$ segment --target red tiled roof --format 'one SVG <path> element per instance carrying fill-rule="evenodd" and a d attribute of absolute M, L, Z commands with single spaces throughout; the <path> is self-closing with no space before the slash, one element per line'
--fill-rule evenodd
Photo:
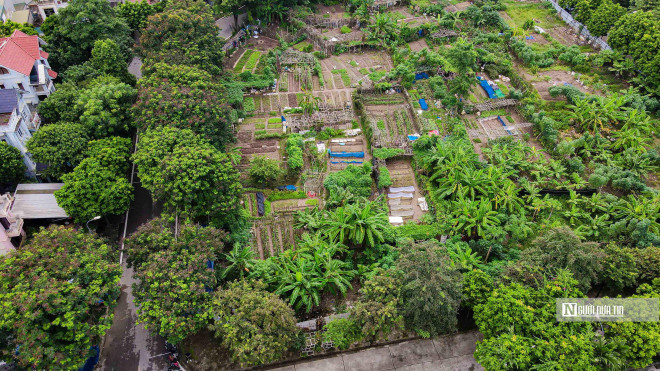
<path fill-rule="evenodd" d="M 31 36 L 26 34 L 19 30 L 15 30 L 11 36 L 6 38 L 0 38 L 0 65 L 18 72 L 25 75 L 29 75 L 33 67 L 36 60 L 43 58 L 47 58 L 48 54 L 40 50 L 39 39 L 36 35 Z"/>
<path fill-rule="evenodd" d="M 58 74 L 58 73 L 50 69 L 48 69 L 48 73 L 51 78 L 53 79 L 57 78 Z"/>

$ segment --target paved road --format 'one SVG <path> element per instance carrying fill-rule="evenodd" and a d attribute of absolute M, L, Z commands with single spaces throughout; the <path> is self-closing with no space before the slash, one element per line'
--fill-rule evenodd
<path fill-rule="evenodd" d="M 126 267 L 124 256 L 123 273 L 120 281 L 121 287 L 121 294 L 114 312 L 114 318 L 113 323 L 106 335 L 104 346 L 101 353 L 101 369 L 109 371 L 131 371 L 166 370 L 168 366 L 165 356 L 160 354 L 165 352 L 165 340 L 159 336 L 153 336 L 141 325 L 136 325 L 137 319 L 136 308 L 132 291 L 132 284 L 136 281 L 132 278 L 133 270 Z M 131 234 L 139 226 L 158 213 L 154 208 L 149 192 L 140 186 L 138 178 L 134 183 L 134 201 L 128 214 L 127 235 Z"/>
<path fill-rule="evenodd" d="M 227 39 L 231 37 L 233 32 L 232 32 L 234 25 L 234 19 L 233 14 L 229 16 L 218 19 L 215 23 L 220 29 L 219 36 L 223 38 L 223 39 Z M 247 17 L 247 13 L 239 14 L 238 23 L 240 26 Z"/>
<path fill-rule="evenodd" d="M 293 365 L 277 368 L 270 371 L 375 371 L 388 370 L 411 371 L 476 371 L 484 369 L 472 358 L 476 347 L 476 341 L 482 339 L 481 333 L 472 332 L 446 336 L 434 339 L 421 339 L 385 346 L 372 348 L 352 353 L 347 353 L 324 359 L 300 362 Z"/>

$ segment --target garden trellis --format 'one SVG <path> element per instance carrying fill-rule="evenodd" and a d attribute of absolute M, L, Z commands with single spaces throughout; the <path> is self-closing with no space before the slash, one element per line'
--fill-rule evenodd
<path fill-rule="evenodd" d="M 354 114 L 352 107 L 349 105 L 339 108 L 334 107 L 323 104 L 319 104 L 319 111 L 315 112 L 310 115 L 303 115 L 291 118 L 289 122 L 288 126 L 299 130 L 307 130 L 313 128 L 323 129 L 324 128 L 346 128 L 347 124 L 353 120 Z"/>

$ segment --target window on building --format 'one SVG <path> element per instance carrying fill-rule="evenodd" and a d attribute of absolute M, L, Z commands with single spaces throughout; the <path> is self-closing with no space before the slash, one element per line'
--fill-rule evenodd
<path fill-rule="evenodd" d="M 25 134 L 22 129 L 23 128 L 18 127 L 17 130 L 17 132 L 20 138 L 22 138 L 26 135 Z"/>
<path fill-rule="evenodd" d="M 0 68 L 0 74 L 4 75 L 5 74 L 9 74 L 9 70 L 7 68 L 1 67 Z"/>
<path fill-rule="evenodd" d="M 55 14 L 55 10 L 52 8 L 45 8 L 44 11 L 45 16 L 47 17 L 51 15 Z"/>
<path fill-rule="evenodd" d="M 0 83 L 0 89 L 5 89 L 6 88 L 4 84 L 5 83 Z"/>

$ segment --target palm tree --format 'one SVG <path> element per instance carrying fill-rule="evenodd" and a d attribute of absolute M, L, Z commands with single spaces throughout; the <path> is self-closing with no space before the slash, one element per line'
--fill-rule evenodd
<path fill-rule="evenodd" d="M 347 206 L 339 207 L 332 212 L 328 213 L 327 218 L 324 224 L 323 231 L 331 240 L 343 243 L 347 241 L 351 232 L 355 227 L 352 223 L 352 213 L 350 209 L 350 205 Z"/>
<path fill-rule="evenodd" d="M 238 242 L 229 253 L 224 255 L 224 259 L 230 264 L 221 272 L 221 278 L 226 280 L 241 279 L 249 273 L 249 265 L 254 259 L 256 255 L 250 246 L 241 247 Z"/>
<path fill-rule="evenodd" d="M 351 219 L 351 223 L 353 227 L 348 236 L 354 244 L 364 246 L 371 248 L 376 246 L 376 244 L 384 242 L 384 237 L 382 231 L 387 228 L 388 223 L 386 214 L 372 209 L 372 204 L 368 202 L 365 206 L 355 204 L 350 207 L 352 215 Z"/>

